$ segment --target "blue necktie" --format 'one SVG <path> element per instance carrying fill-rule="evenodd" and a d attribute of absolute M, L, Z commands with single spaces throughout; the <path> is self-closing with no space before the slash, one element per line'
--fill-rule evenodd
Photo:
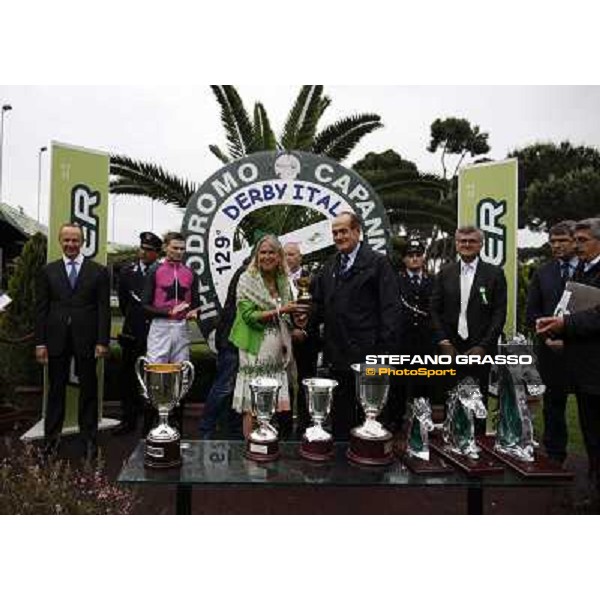
<path fill-rule="evenodd" d="M 561 271 L 561 277 L 563 281 L 563 282 L 567 282 L 570 278 L 570 266 L 568 262 L 564 261 L 562 264 Z"/>
<path fill-rule="evenodd" d="M 341 257 L 341 268 L 340 270 L 343 275 L 347 270 L 350 259 L 350 256 L 346 254 L 342 254 Z"/>
<path fill-rule="evenodd" d="M 69 282 L 71 286 L 72 289 L 74 289 L 77 281 L 77 273 L 76 262 L 74 261 L 70 261 L 69 264 L 70 269 L 68 275 Z"/>

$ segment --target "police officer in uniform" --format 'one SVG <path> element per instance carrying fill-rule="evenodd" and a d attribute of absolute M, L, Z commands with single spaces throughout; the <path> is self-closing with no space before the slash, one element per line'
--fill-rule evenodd
<path fill-rule="evenodd" d="M 429 312 L 432 287 L 433 282 L 425 270 L 425 247 L 419 239 L 410 239 L 406 244 L 403 260 L 404 269 L 399 273 L 400 307 L 400 322 L 398 328 L 398 355 L 420 355 L 435 354 L 433 345 Z M 387 423 L 392 430 L 401 428 L 407 401 L 415 397 L 424 396 L 432 400 L 433 390 L 431 383 L 424 385 L 420 380 L 394 376 L 390 393 L 389 407 L 384 415 Z M 419 364 L 413 368 L 419 368 Z"/>
<path fill-rule="evenodd" d="M 121 398 L 122 420 L 119 426 L 113 431 L 113 435 L 122 435 L 135 431 L 140 414 L 144 413 L 143 435 L 147 433 L 152 424 L 153 414 L 150 408 L 145 406 L 145 401 L 141 395 L 135 374 L 135 364 L 138 357 L 146 354 L 146 343 L 150 321 L 142 306 L 142 298 L 147 274 L 158 258 L 162 245 L 161 239 L 152 232 L 142 232 L 140 236 L 140 246 L 137 260 L 125 266 L 120 272 L 118 293 L 119 307 L 124 317 L 124 323 L 119 340 L 122 350 L 122 367 L 121 380 L 123 384 Z"/>

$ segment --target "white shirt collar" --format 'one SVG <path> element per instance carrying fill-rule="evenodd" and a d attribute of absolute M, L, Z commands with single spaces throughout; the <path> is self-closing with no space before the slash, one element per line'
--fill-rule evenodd
<path fill-rule="evenodd" d="M 300 266 L 296 271 L 292 272 L 289 273 L 289 278 L 293 281 L 294 281 L 300 277 L 302 273 L 302 266 Z"/>
<path fill-rule="evenodd" d="M 586 272 L 599 262 L 600 262 L 600 254 L 597 256 L 592 260 L 584 264 L 584 272 Z"/>
<path fill-rule="evenodd" d="M 361 242 L 359 242 L 353 250 L 347 255 L 349 260 L 348 259 L 347 269 L 348 269 L 354 264 L 355 260 L 360 248 L 361 244 Z"/>
<path fill-rule="evenodd" d="M 65 266 L 70 266 L 71 262 L 75 262 L 77 268 L 80 268 L 84 259 L 84 256 L 80 253 L 76 258 L 72 259 L 69 258 L 65 255 L 63 255 L 63 259 Z"/>
<path fill-rule="evenodd" d="M 468 268 L 470 273 L 475 273 L 476 270 L 478 265 L 479 259 L 477 256 L 474 260 L 469 263 L 465 263 L 462 259 L 460 259 L 461 269 L 461 273 L 464 273 Z"/>

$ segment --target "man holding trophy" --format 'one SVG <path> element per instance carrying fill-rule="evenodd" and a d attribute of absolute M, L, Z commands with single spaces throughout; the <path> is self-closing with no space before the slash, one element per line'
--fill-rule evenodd
<path fill-rule="evenodd" d="M 367 354 L 384 354 L 392 352 L 396 343 L 396 330 L 399 314 L 398 300 L 399 294 L 397 277 L 388 258 L 372 250 L 368 244 L 361 241 L 361 222 L 354 213 L 343 212 L 332 221 L 332 233 L 337 252 L 327 263 L 315 279 L 313 293 L 315 323 L 324 324 L 324 360 L 330 371 L 331 377 L 340 383 L 334 393 L 332 411 L 332 426 L 334 438 L 341 441 L 349 439 L 351 430 L 359 423 L 359 418 L 355 387 L 355 377 L 350 367 L 355 363 L 364 363 Z"/>

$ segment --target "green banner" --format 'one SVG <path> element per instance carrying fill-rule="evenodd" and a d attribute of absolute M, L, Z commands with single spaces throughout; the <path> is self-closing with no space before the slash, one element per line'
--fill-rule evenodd
<path fill-rule="evenodd" d="M 462 168 L 459 175 L 458 216 L 458 226 L 475 225 L 484 232 L 485 240 L 481 255 L 483 260 L 504 269 L 508 288 L 508 305 L 505 335 L 510 338 L 516 334 L 517 292 L 518 273 L 517 267 L 518 205 L 518 163 L 517 158 L 505 161 L 485 163 Z"/>
<path fill-rule="evenodd" d="M 84 233 L 83 256 L 105 265 L 107 261 L 107 235 L 109 192 L 109 168 L 110 158 L 108 154 L 53 142 L 51 160 L 51 178 L 50 211 L 48 241 L 48 263 L 62 257 L 62 251 L 58 238 L 60 227 L 66 223 L 78 223 L 82 228 Z M 71 375 L 67 391 L 67 402 L 64 429 L 71 430 L 77 427 L 77 383 L 71 366 Z M 103 383 L 103 361 L 98 361 L 99 409 L 99 417 L 102 417 Z M 47 385 L 44 384 L 44 414 L 47 398 Z"/>

